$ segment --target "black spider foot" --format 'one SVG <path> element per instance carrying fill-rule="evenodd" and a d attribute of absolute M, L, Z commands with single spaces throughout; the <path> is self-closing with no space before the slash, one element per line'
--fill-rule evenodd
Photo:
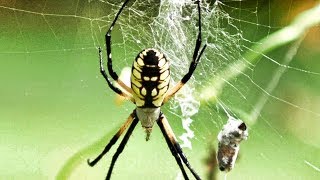
<path fill-rule="evenodd" d="M 90 159 L 87 159 L 87 164 L 91 167 L 93 167 L 96 163 L 94 161 L 90 161 Z"/>

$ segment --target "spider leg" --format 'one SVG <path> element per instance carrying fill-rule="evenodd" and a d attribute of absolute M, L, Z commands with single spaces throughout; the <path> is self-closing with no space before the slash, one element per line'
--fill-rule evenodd
<path fill-rule="evenodd" d="M 134 101 L 134 100 L 131 93 L 129 91 L 129 94 L 124 92 L 118 88 L 114 86 L 112 82 L 110 80 L 104 69 L 103 64 L 102 52 L 100 46 L 99 48 L 99 52 L 100 68 L 100 72 L 107 82 L 108 86 L 115 92 L 120 95 L 132 101 L 133 103 Z"/>
<path fill-rule="evenodd" d="M 109 73 L 113 80 L 114 80 L 123 88 L 127 91 L 127 92 L 132 93 L 132 89 L 123 83 L 119 78 L 116 72 L 113 70 L 112 65 L 111 45 L 111 33 L 114 26 L 116 22 L 122 11 L 126 5 L 129 1 L 130 0 L 126 0 L 123 4 L 122 6 L 116 15 L 114 20 L 113 21 L 106 34 L 105 37 L 106 46 L 107 56 L 108 63 L 107 64 Z"/>
<path fill-rule="evenodd" d="M 106 177 L 106 180 L 109 180 L 111 177 L 112 171 L 116 161 L 117 161 L 117 160 L 119 156 L 122 152 L 129 139 L 129 138 L 131 135 L 133 131 L 139 120 L 135 115 L 135 118 L 134 118 L 132 123 L 129 128 L 120 144 L 112 158 L 111 164 L 109 168 L 108 173 Z"/>
<path fill-rule="evenodd" d="M 206 44 L 202 47 L 201 51 L 200 48 L 202 42 L 201 33 L 202 33 L 201 28 L 201 15 L 200 0 L 196 1 L 198 12 L 198 25 L 199 23 L 198 33 L 196 41 L 196 43 L 193 55 L 192 60 L 190 64 L 188 72 L 184 76 L 176 86 L 169 90 L 165 98 L 164 99 L 163 103 L 167 102 L 180 88 L 184 86 L 184 85 L 191 77 L 193 73 L 196 68 L 199 61 L 207 45 Z M 200 54 L 199 51 L 199 49 L 200 50 Z"/>
<path fill-rule="evenodd" d="M 184 172 L 185 174 L 183 167 L 180 166 L 181 162 L 179 158 L 179 161 L 178 161 L 176 156 L 180 155 L 179 156 L 191 172 L 196 179 L 199 180 L 201 179 L 199 175 L 194 171 L 186 157 L 183 152 L 178 142 L 177 141 L 175 136 L 165 116 L 164 117 L 163 113 L 158 121 L 158 124 L 162 132 L 165 137 L 169 147 L 177 162 L 183 174 Z M 187 179 L 189 178 L 184 175 L 185 179 Z M 179 163 L 180 161 L 180 165 Z"/>
<path fill-rule="evenodd" d="M 113 137 L 110 141 L 105 147 L 104 149 L 93 161 L 87 160 L 88 165 L 92 167 L 104 156 L 117 141 L 118 139 L 127 128 L 131 123 L 132 125 L 133 120 L 136 119 L 135 110 L 134 112 L 130 114 L 130 115 L 124 124 L 122 125 L 118 131 Z"/>
<path fill-rule="evenodd" d="M 183 175 L 185 180 L 188 180 L 189 179 L 184 168 L 180 158 L 175 148 L 172 144 L 164 126 L 161 119 L 157 121 L 158 125 L 159 126 L 164 137 L 169 148 L 177 163 Z M 162 116 L 159 118 L 163 118 Z"/>

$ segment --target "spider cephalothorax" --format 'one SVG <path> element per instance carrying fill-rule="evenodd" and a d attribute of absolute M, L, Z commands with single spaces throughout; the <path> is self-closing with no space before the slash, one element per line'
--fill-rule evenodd
<path fill-rule="evenodd" d="M 131 74 L 131 87 L 127 86 L 119 79 L 117 73 L 113 71 L 111 53 L 111 32 L 119 16 L 129 0 L 126 0 L 116 15 L 115 18 L 106 34 L 106 45 L 108 64 L 108 71 L 113 80 L 117 82 L 121 87 L 121 89 L 113 85 L 103 67 L 101 47 L 99 48 L 100 66 L 100 71 L 110 88 L 115 92 L 133 102 L 136 106 L 135 110 L 130 115 L 126 121 L 117 132 L 99 155 L 99 156 L 92 161 L 87 160 L 89 165 L 93 166 L 105 155 L 127 128 L 128 129 L 116 152 L 113 157 L 106 179 L 110 179 L 113 168 L 117 159 L 127 143 L 132 132 L 139 121 L 146 132 L 146 140 L 148 140 L 155 122 L 158 124 L 169 148 L 177 163 L 185 179 L 189 179 L 182 163 L 183 162 L 191 172 L 196 179 L 200 179 L 199 175 L 191 168 L 191 166 L 183 152 L 165 116 L 161 111 L 160 107 L 165 103 L 189 80 L 197 66 L 200 58 L 206 47 L 206 45 L 200 50 L 202 40 L 201 37 L 201 23 L 200 2 L 196 1 L 198 12 L 198 20 L 199 28 L 191 63 L 188 71 L 176 86 L 169 89 L 170 75 L 169 62 L 163 53 L 156 49 L 150 48 L 142 50 L 137 56 L 133 62 Z"/>

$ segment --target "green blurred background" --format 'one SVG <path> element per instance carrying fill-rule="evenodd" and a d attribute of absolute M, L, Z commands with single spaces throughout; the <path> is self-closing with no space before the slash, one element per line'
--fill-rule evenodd
<path fill-rule="evenodd" d="M 91 168 L 86 165 L 86 160 L 95 156 L 104 146 L 90 146 L 104 135 L 104 145 L 135 107 L 129 101 L 120 106 L 115 103 L 115 94 L 109 89 L 99 72 L 96 46 L 103 45 L 104 33 L 121 1 L 108 2 L 100 1 L 79 1 L 75 0 L 59 1 L 42 0 L 36 1 L 18 0 L 0 1 L 0 133 L 0 155 L 2 162 L 0 166 L 0 179 L 56 179 L 56 175 L 71 156 L 89 146 L 85 153 L 78 156 L 78 163 L 69 179 L 103 179 L 107 172 L 112 155 L 115 151 L 115 146 L 110 152 L 96 167 Z M 287 68 L 277 87 L 271 94 L 256 123 L 249 126 L 249 139 L 241 144 L 240 156 L 234 170 L 228 174 L 227 179 L 319 179 L 320 175 L 320 112 L 319 75 L 320 63 L 316 60 L 320 59 L 320 30 L 318 25 L 307 34 L 290 66 L 297 69 Z M 317 2 L 310 0 L 303 1 L 295 0 L 278 1 L 266 0 L 242 1 L 244 2 L 222 1 L 221 8 L 234 18 L 234 23 L 240 30 L 247 41 L 241 42 L 243 47 L 247 47 L 290 23 L 297 14 L 314 6 Z M 150 142 L 146 142 L 142 128 L 138 125 L 116 164 L 113 174 L 113 179 L 175 179 L 179 170 L 158 128 L 154 128 Z M 193 167 L 205 178 L 209 172 L 206 158 L 210 158 L 211 147 L 217 145 L 216 136 L 227 119 L 223 111 L 212 102 L 201 104 L 200 112 L 191 119 L 195 120 L 190 128 L 194 130 L 195 137 L 192 141 L 192 149 L 184 149 Z M 227 86 L 219 99 L 235 112 L 249 113 L 253 109 L 257 100 L 264 92 L 253 84 L 252 80 L 264 89 L 279 65 L 266 58 L 262 58 L 246 73 L 251 79 L 241 76 L 231 82 L 247 97 L 245 102 L 233 87 Z M 113 55 L 118 58 L 113 62 L 119 74 L 123 66 L 130 66 L 132 57 L 126 55 L 137 54 L 140 49 L 129 43 L 134 48 L 127 48 L 129 52 L 123 53 L 123 49 L 113 48 Z M 166 105 L 164 110 L 177 136 L 184 132 L 178 116 Z M 281 62 L 290 45 L 272 51 L 268 56 Z M 145 3 L 139 0 L 135 5 L 143 9 L 158 5 L 158 1 Z M 121 39 L 118 28 L 113 33 L 114 40 Z M 126 21 L 128 14 L 121 16 L 122 22 L 132 24 L 137 22 Z M 224 179 L 224 173 L 218 173 L 218 179 Z M 198 76 L 201 70 L 197 70 Z"/>

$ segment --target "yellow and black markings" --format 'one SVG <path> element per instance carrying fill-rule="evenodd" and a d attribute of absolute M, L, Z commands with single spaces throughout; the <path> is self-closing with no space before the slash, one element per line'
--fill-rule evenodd
<path fill-rule="evenodd" d="M 169 63 L 164 54 L 157 50 L 153 48 L 149 48 L 144 50 L 139 53 L 132 66 L 131 83 L 131 87 L 133 91 L 133 96 L 135 100 L 138 107 L 160 107 L 162 104 L 165 95 L 169 88 L 170 76 Z"/>

